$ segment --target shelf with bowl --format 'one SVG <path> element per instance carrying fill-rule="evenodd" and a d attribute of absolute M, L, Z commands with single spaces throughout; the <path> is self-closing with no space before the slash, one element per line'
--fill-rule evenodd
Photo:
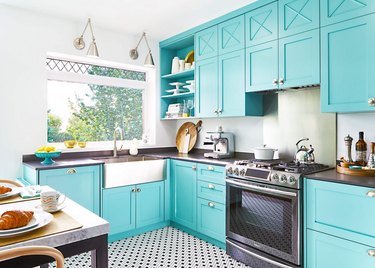
<path fill-rule="evenodd" d="M 60 156 L 61 154 L 61 152 L 59 151 L 55 151 L 53 152 L 35 152 L 35 156 L 39 158 L 44 158 L 44 159 L 41 163 L 41 164 L 48 165 L 53 164 L 55 161 L 51 158 L 56 158 Z"/>
<path fill-rule="evenodd" d="M 194 76 L 194 69 L 188 69 L 190 70 L 181 71 L 183 72 L 178 72 L 173 74 L 169 74 L 161 76 L 161 78 L 166 79 L 177 79 L 189 77 Z"/>

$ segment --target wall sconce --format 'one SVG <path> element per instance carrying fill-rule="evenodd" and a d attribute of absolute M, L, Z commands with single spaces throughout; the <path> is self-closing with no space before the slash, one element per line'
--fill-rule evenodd
<path fill-rule="evenodd" d="M 138 53 L 137 49 L 139 45 L 143 38 L 144 38 L 147 46 L 149 50 L 145 60 L 144 65 L 148 67 L 153 67 L 155 66 L 154 61 L 153 59 L 151 50 L 146 37 L 146 33 L 144 31 L 138 43 L 135 48 L 130 50 L 129 55 L 131 59 L 136 60 L 138 57 Z"/>
<path fill-rule="evenodd" d="M 92 38 L 92 41 L 89 47 L 87 54 L 87 56 L 94 57 L 99 57 L 99 55 L 92 28 L 91 22 L 91 18 L 88 18 L 88 20 L 85 27 L 83 32 L 80 37 L 75 38 L 73 42 L 74 47 L 79 50 L 81 50 L 85 48 L 85 43 L 83 39 L 83 37 L 88 26 L 89 26 Z"/>

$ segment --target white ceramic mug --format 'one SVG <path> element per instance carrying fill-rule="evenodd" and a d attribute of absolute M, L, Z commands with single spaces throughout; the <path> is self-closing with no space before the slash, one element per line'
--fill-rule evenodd
<path fill-rule="evenodd" d="M 185 61 L 183 60 L 179 60 L 179 72 L 181 72 L 185 70 L 185 67 L 184 69 L 185 65 Z"/>
<path fill-rule="evenodd" d="M 173 74 L 179 72 L 179 63 L 180 59 L 178 57 L 174 57 L 172 61 L 172 66 L 171 73 Z"/>
<path fill-rule="evenodd" d="M 185 70 L 190 70 L 191 68 L 191 63 L 186 62 L 185 65 Z"/>
<path fill-rule="evenodd" d="M 42 209 L 47 212 L 52 212 L 58 210 L 59 207 L 64 203 L 66 198 L 65 195 L 62 194 L 56 191 L 45 191 L 47 192 L 42 192 L 40 195 Z"/>

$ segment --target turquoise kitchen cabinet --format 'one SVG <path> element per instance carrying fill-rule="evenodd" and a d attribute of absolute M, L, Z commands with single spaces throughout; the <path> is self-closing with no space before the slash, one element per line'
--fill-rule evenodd
<path fill-rule="evenodd" d="M 269 4 L 251 11 L 245 14 L 245 37 L 246 47 L 248 47 L 257 45 L 278 39 L 278 2 L 274 2 Z"/>
<path fill-rule="evenodd" d="M 253 92 L 276 89 L 278 88 L 278 46 L 278 41 L 273 41 L 267 43 L 256 46 L 250 47 L 246 49 L 246 92 Z"/>
<path fill-rule="evenodd" d="M 292 35 L 308 31 L 319 28 L 319 0 L 278 0 L 279 24 L 279 38 L 281 38 Z"/>
<path fill-rule="evenodd" d="M 311 31 L 287 37 L 279 40 L 279 89 L 297 87 L 307 85 L 316 85 L 320 84 L 320 49 L 319 30 L 318 29 Z"/>
<path fill-rule="evenodd" d="M 208 164 L 204 164 L 200 163 L 198 165 L 198 179 L 203 181 L 215 183 L 225 185 L 226 171 L 224 166 L 220 166 Z"/>
<path fill-rule="evenodd" d="M 245 40 L 244 19 L 244 15 L 239 16 L 219 24 L 218 27 L 218 54 L 220 55 L 242 49 L 244 49 L 245 45 Z"/>
<path fill-rule="evenodd" d="M 47 185 L 61 192 L 71 199 L 93 212 L 99 215 L 101 180 L 101 165 L 93 165 L 91 166 L 85 166 L 42 170 L 39 169 L 37 183 L 41 185 Z"/>
<path fill-rule="evenodd" d="M 253 92 L 288 88 L 315 85 L 320 83 L 320 54 L 319 31 L 318 29 L 291 36 L 267 43 L 252 47 L 246 49 L 246 92 Z"/>
<path fill-rule="evenodd" d="M 375 267 L 375 257 L 370 255 L 375 253 L 375 245 L 370 246 L 354 242 L 311 230 L 308 230 L 307 233 L 306 268 L 331 268 L 335 267 L 346 268 L 370 268 Z"/>
<path fill-rule="evenodd" d="M 158 223 L 164 221 L 165 208 L 164 207 L 164 180 L 159 182 L 149 183 L 137 185 L 136 202 L 136 228 L 139 228 Z"/>
<path fill-rule="evenodd" d="M 369 15 L 321 28 L 321 71 L 322 75 L 321 80 L 321 110 L 324 112 L 354 112 L 375 111 L 375 103 L 371 103 L 372 98 L 375 98 L 375 88 L 372 81 L 375 76 L 375 70 L 374 66 L 375 58 L 375 35 L 373 34 L 375 29 L 375 15 Z"/>
<path fill-rule="evenodd" d="M 103 189 L 102 208 L 102 214 L 103 218 L 110 222 L 110 235 L 121 233 L 163 222 L 164 220 L 165 209 L 164 204 L 164 181 L 140 184 L 114 188 L 107 188 Z"/>
<path fill-rule="evenodd" d="M 196 33 L 195 36 L 195 51 L 194 57 L 195 55 L 195 61 L 198 62 L 202 60 L 210 58 L 215 57 L 218 55 L 218 30 L 217 25 L 211 27 Z"/>
<path fill-rule="evenodd" d="M 224 204 L 200 198 L 198 198 L 197 203 L 197 215 L 198 213 L 197 220 L 198 218 L 197 225 L 197 231 L 205 235 L 213 238 L 225 244 L 225 222 L 226 224 L 225 217 L 225 206 Z"/>
<path fill-rule="evenodd" d="M 171 164 L 171 207 L 172 211 L 171 220 L 181 225 L 189 228 L 196 231 L 197 225 L 197 221 L 196 206 L 197 202 L 196 198 L 197 178 L 197 171 L 196 173 L 197 164 L 192 162 L 173 160 Z"/>
<path fill-rule="evenodd" d="M 208 59 L 199 61 L 196 62 L 196 103 L 195 108 L 196 116 L 201 117 L 212 117 L 217 115 L 218 95 L 218 57 Z"/>
<path fill-rule="evenodd" d="M 136 218 L 136 214 L 135 209 L 136 209 L 135 200 L 135 186 L 131 184 L 131 186 L 103 189 L 102 206 L 102 217 L 107 220 L 110 224 L 110 230 L 109 235 L 129 231 L 135 229 Z"/>
<path fill-rule="evenodd" d="M 366 15 L 375 12 L 375 1 L 371 0 L 321 0 L 320 7 L 321 26 L 324 26 L 358 17 Z"/>

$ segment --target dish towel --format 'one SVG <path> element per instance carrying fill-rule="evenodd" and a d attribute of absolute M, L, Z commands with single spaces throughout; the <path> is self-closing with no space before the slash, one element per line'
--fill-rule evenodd
<path fill-rule="evenodd" d="M 39 197 L 40 196 L 41 188 L 39 185 L 31 185 L 33 186 L 28 186 L 23 188 L 23 189 L 20 193 L 20 194 L 23 199 Z"/>

